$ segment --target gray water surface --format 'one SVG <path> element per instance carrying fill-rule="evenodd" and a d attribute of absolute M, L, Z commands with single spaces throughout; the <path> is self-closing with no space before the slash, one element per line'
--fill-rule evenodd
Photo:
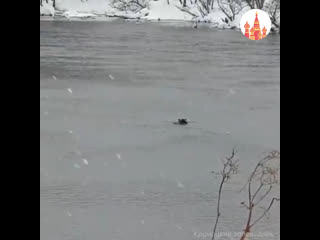
<path fill-rule="evenodd" d="M 239 192 L 254 164 L 268 151 L 280 148 L 280 35 L 270 35 L 261 41 L 249 41 L 238 31 L 212 29 L 208 27 L 192 28 L 190 23 L 177 23 L 169 24 L 121 22 L 40 21 L 40 223 L 42 240 L 151 240 L 155 239 L 168 240 L 208 239 L 216 216 L 216 203 L 219 178 L 209 172 L 222 168 L 219 158 L 230 153 L 233 147 L 237 148 L 241 166 L 238 176 L 227 185 L 223 197 L 223 216 L 218 230 L 224 232 L 238 232 L 243 229 L 246 219 L 246 210 L 240 207 L 240 202 L 245 200 L 245 194 Z M 275 206 L 269 217 L 263 220 L 254 230 L 274 235 L 251 239 L 272 240 L 279 239 L 279 207 Z M 186 117 L 193 121 L 189 126 L 177 126 L 170 123 L 180 117 Z"/>

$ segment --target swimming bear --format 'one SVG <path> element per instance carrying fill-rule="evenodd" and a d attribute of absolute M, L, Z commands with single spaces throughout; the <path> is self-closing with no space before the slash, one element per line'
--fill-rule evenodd
<path fill-rule="evenodd" d="M 188 120 L 184 118 L 182 119 L 178 119 L 178 121 L 176 122 L 174 122 L 174 124 L 181 125 L 187 125 L 188 124 Z"/>

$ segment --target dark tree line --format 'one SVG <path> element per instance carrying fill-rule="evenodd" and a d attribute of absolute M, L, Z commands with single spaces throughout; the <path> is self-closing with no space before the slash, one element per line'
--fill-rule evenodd
<path fill-rule="evenodd" d="M 137 12 L 147 7 L 147 0 L 113 0 L 112 5 L 115 8 L 121 11 L 130 11 Z"/>
<path fill-rule="evenodd" d="M 251 9 L 262 9 L 264 5 L 265 1 L 266 0 L 245 0 L 245 1 Z"/>
<path fill-rule="evenodd" d="M 268 12 L 273 25 L 279 29 L 280 29 L 280 0 L 273 0 L 267 3 L 266 4 L 266 0 L 179 0 L 181 6 L 177 6 L 181 11 L 186 12 L 195 18 L 200 16 L 204 17 L 210 14 L 214 7 L 214 3 L 216 3 L 220 9 L 225 15 L 225 19 L 221 19 L 226 23 L 234 21 L 235 17 L 240 13 L 245 6 L 252 8 L 263 9 Z M 130 11 L 137 12 L 147 7 L 148 0 L 112 0 L 112 6 L 121 11 Z M 53 7 L 56 8 L 56 0 L 40 0 L 41 7 L 44 1 L 47 3 L 51 2 Z M 191 6 L 195 5 L 199 13 L 193 11 Z M 86 2 L 89 0 L 79 0 L 82 2 Z M 167 3 L 170 4 L 170 0 L 167 0 Z"/>

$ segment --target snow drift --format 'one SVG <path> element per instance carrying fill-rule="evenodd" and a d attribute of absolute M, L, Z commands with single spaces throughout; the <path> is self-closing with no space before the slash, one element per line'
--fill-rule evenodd
<path fill-rule="evenodd" d="M 54 16 L 56 15 L 68 18 L 93 18 L 96 16 L 108 16 L 134 19 L 157 20 L 170 20 L 193 21 L 207 22 L 219 28 L 239 28 L 240 20 L 243 13 L 250 9 L 247 5 L 243 5 L 241 10 L 235 15 L 234 19 L 230 20 L 217 4 L 217 1 L 214 2 L 213 9 L 203 14 L 199 8 L 199 1 L 189 0 L 187 2 L 187 7 L 182 7 L 182 1 L 178 0 L 140 0 L 138 5 L 135 7 L 129 7 L 125 4 L 115 5 L 113 0 L 56 0 L 55 4 L 55 8 L 53 8 L 53 0 L 48 0 L 48 3 L 44 0 L 41 7 L 40 5 L 40 15 L 45 15 Z M 265 0 L 265 11 L 274 11 L 274 7 L 271 3 L 275 0 Z M 280 10 L 278 10 L 277 14 L 278 28 L 280 25 Z M 127 2 L 130 0 L 122 0 Z"/>

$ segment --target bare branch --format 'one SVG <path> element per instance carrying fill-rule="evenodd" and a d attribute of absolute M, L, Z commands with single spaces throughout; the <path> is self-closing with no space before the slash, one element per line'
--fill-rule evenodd
<path fill-rule="evenodd" d="M 147 7 L 147 0 L 113 0 L 112 2 L 112 6 L 117 9 L 121 11 L 128 11 L 137 12 L 141 10 L 142 9 Z"/>
<path fill-rule="evenodd" d="M 263 184 L 260 184 L 259 188 L 258 188 L 254 194 L 253 195 L 252 200 L 253 202 L 255 198 L 260 191 L 264 186 Z"/>
<path fill-rule="evenodd" d="M 177 6 L 176 7 L 183 12 L 185 12 L 189 14 L 194 17 L 199 17 L 197 15 L 191 12 L 188 8 L 185 8 Z"/>
<path fill-rule="evenodd" d="M 272 151 L 265 157 L 260 160 L 250 175 L 249 179 L 246 185 L 248 188 L 248 201 L 249 203 L 247 207 L 248 211 L 248 217 L 246 225 L 244 231 L 240 240 L 244 240 L 249 232 L 250 232 L 252 227 L 262 219 L 268 212 L 271 208 L 274 202 L 278 198 L 273 198 L 268 208 L 264 212 L 257 220 L 252 223 L 252 218 L 254 214 L 254 210 L 266 197 L 270 195 L 271 191 L 275 185 L 279 183 L 277 180 L 277 175 L 279 175 L 280 165 L 280 151 Z M 268 188 L 260 198 L 257 202 L 253 202 L 258 195 L 266 186 L 270 186 Z M 260 184 L 252 195 L 254 184 L 255 186 L 256 181 Z M 274 167 L 273 161 L 277 164 Z"/>
<path fill-rule="evenodd" d="M 225 158 L 225 160 L 223 164 L 223 169 L 220 175 L 221 175 L 221 181 L 219 187 L 218 194 L 217 211 L 217 215 L 213 230 L 212 239 L 213 240 L 215 239 L 216 232 L 219 221 L 221 214 L 221 206 L 222 190 L 224 185 L 227 181 L 231 179 L 231 177 L 237 173 L 238 171 L 238 166 L 237 164 L 238 160 L 236 159 L 237 160 L 234 159 L 237 152 L 234 148 L 230 156 Z"/>
<path fill-rule="evenodd" d="M 226 16 L 230 21 L 232 21 L 234 20 L 236 15 L 240 13 L 243 7 L 242 4 L 242 0 L 217 0 L 218 5 L 220 9 Z"/>
<path fill-rule="evenodd" d="M 269 212 L 273 205 L 275 201 L 280 201 L 280 198 L 273 198 L 270 203 L 268 207 L 261 216 L 250 225 L 250 229 L 251 228 L 256 224 Z"/>
<path fill-rule="evenodd" d="M 264 200 L 267 195 L 268 197 L 268 195 L 271 191 L 273 187 L 272 186 L 271 184 L 269 187 L 269 188 L 265 193 L 255 204 L 255 206 L 258 206 L 260 203 L 261 202 Z"/>

